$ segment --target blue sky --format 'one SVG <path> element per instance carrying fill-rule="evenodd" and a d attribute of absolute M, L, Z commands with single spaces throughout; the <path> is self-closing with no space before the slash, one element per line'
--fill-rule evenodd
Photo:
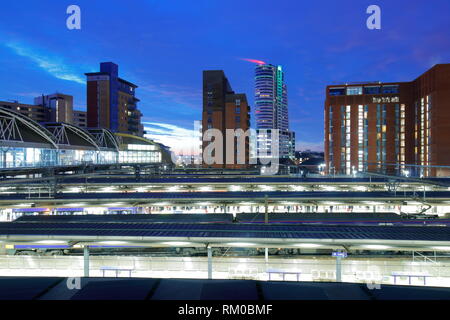
<path fill-rule="evenodd" d="M 86 93 L 84 72 L 97 71 L 101 61 L 113 61 L 119 64 L 119 72 L 122 77 L 138 85 L 137 95 L 141 100 L 140 106 L 153 137 L 171 143 L 186 134 L 193 128 L 193 121 L 201 118 L 201 99 L 202 69 L 224 69 L 235 91 L 246 93 L 253 106 L 254 65 L 241 58 L 264 60 L 269 63 L 284 65 L 288 89 L 290 126 L 297 134 L 297 149 L 321 149 L 323 145 L 323 108 L 326 85 L 340 82 L 359 81 L 411 81 L 436 63 L 450 63 L 450 0 L 390 0 L 292 1 L 278 0 L 189 0 L 80 1 L 82 0 L 5 1 L 0 12 L 0 100 L 17 100 L 30 104 L 34 97 L 43 93 L 61 92 L 73 95 L 77 109 L 85 109 Z M 367 30 L 366 25 L 366 8 L 372 4 L 380 5 L 382 30 Z M 66 9 L 71 3 L 81 7 L 81 30 L 67 30 L 66 25 Z"/>

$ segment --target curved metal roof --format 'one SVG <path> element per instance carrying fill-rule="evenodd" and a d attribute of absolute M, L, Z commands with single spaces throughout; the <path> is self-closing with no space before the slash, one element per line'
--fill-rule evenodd
<path fill-rule="evenodd" d="M 54 137 L 51 132 L 41 125 L 33 120 L 17 112 L 4 108 L 0 107 L 0 141 L 17 143 L 18 142 L 27 143 L 46 144 L 46 147 L 58 149 L 58 147 Z"/>
<path fill-rule="evenodd" d="M 115 133 L 116 136 L 121 144 L 139 144 L 154 145 L 160 148 L 159 144 L 158 144 L 152 140 L 146 138 L 124 133 Z"/>
<path fill-rule="evenodd" d="M 116 151 L 120 150 L 119 149 L 119 144 L 118 140 L 116 136 L 111 130 L 103 128 L 86 128 L 87 131 L 93 136 L 97 143 L 100 148 L 107 149 L 113 149 Z"/>
<path fill-rule="evenodd" d="M 98 150 L 100 149 L 95 139 L 90 133 L 79 127 L 74 125 L 63 122 L 56 123 L 45 123 L 44 126 L 52 133 L 54 137 L 56 142 L 60 148 L 74 147 L 81 148 L 79 147 L 90 149 Z"/>
<path fill-rule="evenodd" d="M 16 143 L 24 143 L 28 146 L 35 146 L 55 149 L 76 148 L 99 150 L 100 148 L 95 138 L 87 131 L 77 126 L 63 122 L 59 123 L 49 123 L 41 124 L 23 115 L 12 110 L 0 107 L 0 141 L 4 144 L 14 146 L 20 146 Z"/>

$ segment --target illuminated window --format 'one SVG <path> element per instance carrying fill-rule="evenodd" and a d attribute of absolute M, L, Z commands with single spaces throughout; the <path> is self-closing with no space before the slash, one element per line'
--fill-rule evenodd
<path fill-rule="evenodd" d="M 363 92 L 363 88 L 361 87 L 347 87 L 347 95 L 362 95 Z"/>

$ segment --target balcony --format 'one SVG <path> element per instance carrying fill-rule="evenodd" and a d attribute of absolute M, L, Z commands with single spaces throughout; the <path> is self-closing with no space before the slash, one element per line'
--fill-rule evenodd
<path fill-rule="evenodd" d="M 128 131 L 133 132 L 139 132 L 139 125 L 137 124 L 130 124 L 129 122 L 128 127 Z"/>
<path fill-rule="evenodd" d="M 129 119 L 128 117 L 128 124 L 131 125 L 138 125 L 140 123 L 139 119 L 134 117 L 130 117 Z"/>

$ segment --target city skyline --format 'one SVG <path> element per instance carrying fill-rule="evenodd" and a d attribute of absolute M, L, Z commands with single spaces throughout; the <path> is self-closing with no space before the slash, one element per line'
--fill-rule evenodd
<path fill-rule="evenodd" d="M 280 64 L 285 68 L 289 87 L 289 113 L 291 130 L 296 132 L 297 149 L 323 149 L 323 108 L 326 84 L 337 82 L 377 80 L 387 82 L 411 79 L 433 65 L 450 61 L 450 42 L 447 35 L 449 24 L 445 14 L 450 8 L 447 1 L 435 1 L 432 7 L 423 2 L 411 3 L 407 1 L 377 1 L 383 12 L 381 30 L 368 30 L 365 25 L 367 17 L 365 10 L 370 3 L 364 0 L 358 5 L 348 2 L 337 4 L 327 0 L 324 4 L 304 3 L 298 4 L 284 3 L 274 6 L 268 1 L 228 2 L 226 6 L 217 2 L 198 1 L 194 4 L 182 1 L 172 2 L 140 1 L 130 4 L 118 11 L 119 3 L 114 1 L 107 7 L 100 3 L 77 1 L 82 13 L 81 30 L 69 30 L 65 27 L 67 2 L 42 1 L 38 4 L 29 2 L 26 12 L 22 11 L 23 4 L 4 3 L 0 24 L 0 61 L 3 71 L 1 78 L 0 100 L 16 100 L 30 104 L 36 96 L 58 92 L 74 96 L 74 108 L 86 110 L 86 80 L 83 73 L 97 71 L 99 62 L 114 61 L 120 65 L 125 78 L 137 84 L 144 122 L 152 137 L 175 140 L 193 130 L 193 120 L 201 120 L 201 75 L 203 70 L 220 69 L 225 71 L 233 84 L 249 97 L 250 106 L 254 108 L 253 87 L 254 64 L 261 60 L 267 63 Z M 426 18 L 432 13 L 433 19 L 425 25 L 410 25 L 410 16 Z M 269 17 L 271 24 L 265 23 Z M 115 23 L 122 20 L 127 23 Z M 240 10 L 233 10 L 238 5 Z"/>
<path fill-rule="evenodd" d="M 0 17 L 0 301 L 120 301 L 142 300 L 149 304 L 151 315 L 163 314 L 169 318 L 279 318 L 281 312 L 291 316 L 299 313 L 303 301 L 450 300 L 450 32 L 450 0 L 333 0 L 311 1 L 287 0 L 136 0 L 132 1 L 104 0 L 24 0 L 4 2 Z M 314 302 L 314 314 L 323 313 Z M 100 312 L 116 309 L 102 306 Z"/>

